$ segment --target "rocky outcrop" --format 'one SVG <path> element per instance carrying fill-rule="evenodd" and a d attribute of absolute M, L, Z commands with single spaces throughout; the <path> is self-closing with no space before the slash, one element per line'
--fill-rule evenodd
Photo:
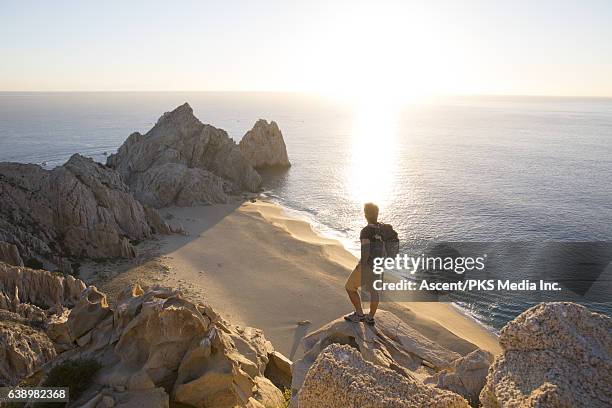
<path fill-rule="evenodd" d="M 15 314 L 10 318 L 10 312 L 3 312 L 0 316 L 0 386 L 13 386 L 18 384 L 21 379 L 29 376 L 35 372 L 40 366 L 54 358 L 56 353 L 53 343 L 45 333 L 44 331 L 27 325 L 21 317 Z"/>
<path fill-rule="evenodd" d="M 43 325 L 47 318 L 47 314 L 45 310 L 37 306 L 27 303 L 20 303 L 18 296 L 13 295 L 0 291 L 0 311 L 4 311 L 12 313 Z"/>
<path fill-rule="evenodd" d="M 450 367 L 424 379 L 424 384 L 432 384 L 438 388 L 449 390 L 461 395 L 469 401 L 474 406 L 478 406 L 479 395 L 485 383 L 489 368 L 493 361 L 494 355 L 484 350 L 478 349 L 462 357 L 457 359 L 452 363 Z"/>
<path fill-rule="evenodd" d="M 348 345 L 332 344 L 322 351 L 308 372 L 298 395 L 298 403 L 300 408 L 336 407 L 370 407 L 374 408 L 397 407 L 414 407 L 469 408 L 467 401 L 460 396 L 454 393 L 427 386 L 413 378 L 402 375 L 391 369 L 383 367 L 367 362 L 359 351 Z"/>
<path fill-rule="evenodd" d="M 437 371 L 452 367 L 452 361 L 459 359 L 461 355 L 445 348 L 430 340 L 390 312 L 380 309 L 377 314 L 376 326 L 372 327 L 366 325 L 350 323 L 341 318 L 330 323 L 318 330 L 306 336 L 302 341 L 305 352 L 304 357 L 293 364 L 292 393 L 294 399 L 300 389 L 308 371 L 318 356 L 329 344 L 336 343 L 350 345 L 358 349 L 364 360 L 377 366 L 393 370 L 404 376 L 412 378 L 414 371 L 427 368 Z"/>
<path fill-rule="evenodd" d="M 79 403 L 95 405 L 102 401 L 100 396 L 108 396 L 107 401 L 131 401 L 130 393 L 143 398 L 152 398 L 156 401 L 151 407 L 167 406 L 168 401 L 195 406 L 233 407 L 237 406 L 268 407 L 282 406 L 284 399 L 282 393 L 266 375 L 280 377 L 281 373 L 270 364 L 271 356 L 277 354 L 260 330 L 233 326 L 224 321 L 208 306 L 187 301 L 176 291 L 159 288 L 143 291 L 137 284 L 121 293 L 113 310 L 109 307 L 104 295 L 92 287 L 84 291 L 81 298 L 65 320 L 59 319 L 53 330 L 72 343 L 73 348 L 58 356 L 53 365 L 70 358 L 96 358 L 103 367 L 96 377 L 94 386 L 84 394 Z"/>
<path fill-rule="evenodd" d="M 66 321 L 69 337 L 76 340 L 77 343 L 85 341 L 82 337 L 87 334 L 103 322 L 105 318 L 110 316 L 111 312 L 105 295 L 98 291 L 96 287 L 91 286 L 84 290 L 81 294 L 80 300 L 76 303 L 75 307 L 71 310 Z"/>
<path fill-rule="evenodd" d="M 71 343 L 69 334 L 62 337 L 61 331 L 57 329 L 59 321 L 66 320 L 68 310 L 64 307 L 72 307 L 80 298 L 80 293 L 85 287 L 84 283 L 70 275 L 65 276 L 47 271 L 14 266 L 0 262 L 0 385 L 5 384 L 15 385 L 23 378 L 32 374 L 55 357 L 57 353 L 73 347 L 62 343 Z"/>
<path fill-rule="evenodd" d="M 252 128 L 244 135 L 239 144 L 240 150 L 244 156 L 254 168 L 258 169 L 270 167 L 289 167 L 290 165 L 285 143 L 281 132 L 276 122 L 273 121 L 269 123 L 263 119 L 259 119 Z"/>
<path fill-rule="evenodd" d="M 504 353 L 497 357 L 490 369 L 485 386 L 480 395 L 480 400 L 484 408 L 504 407 L 612 407 L 612 318 L 591 312 L 584 307 L 573 303 L 542 303 L 524 312 L 501 330 L 500 341 Z"/>
<path fill-rule="evenodd" d="M 81 293 L 86 287 L 84 282 L 69 275 L 63 275 L 43 270 L 35 270 L 23 267 L 17 267 L 0 262 L 0 309 L 4 309 L 14 312 L 18 312 L 19 304 L 30 307 L 34 305 L 45 310 L 49 309 L 53 312 L 61 311 L 63 307 L 73 307 L 80 298 Z"/>
<path fill-rule="evenodd" d="M 236 194 L 244 190 L 257 191 L 261 183 L 261 178 L 245 158 L 236 144 L 224 130 L 202 123 L 194 116 L 192 108 L 186 103 L 169 113 L 165 113 L 151 130 L 144 135 L 137 133 L 130 135 L 117 152 L 108 158 L 107 165 L 118 170 L 134 194 L 142 203 L 157 208 L 173 205 L 186 206 L 227 202 L 231 194 Z"/>
<path fill-rule="evenodd" d="M 308 407 L 321 406 L 340 407 L 347 406 L 431 406 L 432 398 L 441 398 L 443 406 L 468 406 L 464 397 L 476 403 L 492 357 L 488 352 L 477 349 L 465 356 L 441 346 L 423 335 L 407 323 L 388 311 L 378 310 L 375 326 L 351 323 L 340 318 L 307 335 L 302 341 L 305 356 L 293 364 L 291 389 L 292 397 L 291 403 L 293 408 L 303 408 L 303 400 Z M 350 346 L 358 356 L 341 354 L 347 358 L 342 362 L 336 349 L 325 357 L 320 357 L 331 343 Z M 376 382 L 380 375 L 390 383 L 374 392 L 382 394 L 368 397 L 371 381 Z M 314 369 L 317 373 L 307 391 L 303 391 L 307 380 Z M 318 358 L 322 358 L 321 367 L 316 368 Z M 346 395 L 353 393 L 353 387 L 359 390 L 355 395 Z M 456 381 L 443 381 L 452 376 Z M 389 387 L 400 390 L 398 395 Z M 407 391 L 411 395 L 401 395 Z M 403 398 L 405 402 L 397 402 Z M 359 372 L 363 369 L 365 374 Z"/>
<path fill-rule="evenodd" d="M 530 309 L 502 328 L 500 342 L 504 351 L 490 367 L 492 355 L 479 349 L 462 356 L 433 342 L 386 310 L 378 311 L 376 326 L 352 323 L 339 319 L 308 335 L 303 341 L 305 356 L 294 364 L 273 349 L 260 330 L 235 326 L 225 321 L 208 305 L 193 303 L 183 298 L 179 292 L 163 288 L 143 289 L 136 285 L 125 289 L 118 297 L 112 309 L 104 294 L 71 277 L 0 263 L 0 310 L 0 335 L 0 385 L 13 385 L 41 369 L 45 372 L 67 360 L 95 359 L 103 366 L 93 380 L 93 384 L 72 406 L 167 407 L 173 405 L 258 408 L 283 406 L 285 401 L 279 388 L 291 384 L 294 408 L 363 406 L 374 407 L 459 407 L 478 406 L 477 394 L 483 407 L 609 407 L 612 403 L 612 319 L 572 303 L 547 303 Z"/>
<path fill-rule="evenodd" d="M 133 197 L 117 172 L 75 153 L 64 165 L 51 170 L 45 170 L 37 165 L 13 163 L 0 163 L 0 242 L 16 246 L 19 256 L 2 257 L 13 263 L 72 272 L 72 259 L 84 257 L 90 258 L 131 257 L 135 255 L 135 248 L 131 242 L 149 238 L 153 232 L 168 232 L 169 228 L 144 207 Z"/>
<path fill-rule="evenodd" d="M 42 368 L 45 372 L 65 361 L 94 359 L 103 365 L 92 386 L 73 406 L 168 407 L 170 401 L 195 406 L 231 407 L 242 406 L 257 408 L 282 406 L 286 403 L 279 386 L 291 384 L 291 363 L 266 340 L 261 330 L 234 326 L 226 322 L 207 305 L 192 303 L 182 298 L 181 293 L 169 289 L 157 288 L 144 291 L 138 286 L 129 287 L 120 294 L 115 309 L 111 308 L 104 294 L 72 277 L 46 271 L 0 264 L 0 384 L 13 385 Z"/>

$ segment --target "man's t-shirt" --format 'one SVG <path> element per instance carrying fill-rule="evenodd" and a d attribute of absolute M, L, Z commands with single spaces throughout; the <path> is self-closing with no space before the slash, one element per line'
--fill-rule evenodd
<path fill-rule="evenodd" d="M 366 239 L 372 241 L 376 232 L 376 226 L 379 224 L 369 224 L 361 230 L 360 235 L 360 241 Z M 370 244 L 362 244 L 361 249 L 361 259 L 362 265 L 372 265 L 372 260 L 369 255 Z M 363 258 L 367 256 L 367 260 Z M 364 253 L 366 250 L 368 254 Z"/>
<path fill-rule="evenodd" d="M 366 227 L 362 228 L 361 232 L 360 233 L 360 240 L 364 239 L 368 239 L 371 240 L 375 234 L 377 224 L 368 224 Z"/>

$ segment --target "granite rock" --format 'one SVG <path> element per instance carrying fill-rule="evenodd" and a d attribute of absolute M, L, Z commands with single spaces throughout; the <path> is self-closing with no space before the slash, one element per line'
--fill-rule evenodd
<path fill-rule="evenodd" d="M 416 379 L 402 375 L 392 369 L 373 364 L 364 360 L 361 353 L 352 346 L 347 345 L 331 344 L 320 353 L 312 367 L 308 371 L 298 395 L 298 407 L 303 408 L 313 408 L 324 407 L 333 408 L 356 407 L 384 408 L 389 407 L 414 407 L 469 408 L 467 401 L 458 394 L 425 385 Z"/>
<path fill-rule="evenodd" d="M 21 379 L 30 376 L 44 364 L 51 360 L 56 356 L 56 352 L 53 343 L 45 333 L 44 331 L 30 326 L 23 321 L 19 322 L 19 316 L 15 315 L 10 321 L 7 315 L 2 314 L 0 321 L 0 386 L 14 386 L 18 384 Z"/>
<path fill-rule="evenodd" d="M 473 406 L 478 406 L 479 395 L 485 383 L 489 368 L 494 358 L 492 354 L 484 350 L 478 349 L 453 361 L 450 368 L 446 368 L 423 380 L 425 384 L 432 384 L 439 388 L 449 390 L 461 395 L 469 401 Z"/>
<path fill-rule="evenodd" d="M 255 124 L 252 129 L 247 132 L 240 141 L 239 146 L 241 151 L 244 156 L 254 168 L 259 169 L 270 167 L 289 167 L 290 163 L 288 157 L 286 146 L 281 132 L 276 122 L 273 121 L 269 123 L 265 119 L 260 119 Z"/>
<path fill-rule="evenodd" d="M 69 275 L 63 275 L 43 270 L 34 270 L 29 268 L 13 266 L 0 262 L 0 294 L 5 300 L 4 304 L 0 299 L 0 308 L 16 312 L 18 305 L 25 304 L 37 306 L 43 309 L 61 313 L 63 307 L 73 307 L 80 298 L 81 293 L 86 287 L 84 282 Z"/>
<path fill-rule="evenodd" d="M 414 378 L 413 373 L 423 367 L 438 371 L 452 367 L 453 361 L 459 359 L 461 355 L 445 348 L 430 340 L 415 329 L 390 312 L 383 310 L 378 310 L 376 317 L 376 325 L 372 327 L 362 324 L 351 323 L 340 318 L 307 335 L 302 341 L 305 352 L 303 358 L 294 363 L 292 369 L 292 384 L 291 389 L 294 402 L 308 371 L 314 363 L 319 354 L 329 345 L 334 343 L 351 345 L 360 352 L 362 357 L 365 361 L 381 367 L 390 369 L 408 378 Z"/>
<path fill-rule="evenodd" d="M 95 389 L 115 389 L 126 386 L 128 392 L 144 392 L 162 387 L 168 391 L 170 401 L 195 406 L 233 407 L 238 406 L 277 406 L 284 401 L 281 391 L 265 375 L 271 357 L 276 352 L 260 330 L 232 325 L 224 321 L 207 305 L 193 303 L 183 298 L 179 292 L 164 288 L 151 288 L 144 290 L 136 285 L 127 288 L 119 295 L 115 309 L 109 308 L 104 296 L 92 287 L 83 292 L 81 299 L 70 313 L 67 320 L 70 336 L 75 346 L 58 357 L 57 359 L 96 358 L 103 367 L 89 393 L 93 394 Z"/>
<path fill-rule="evenodd" d="M 118 170 L 135 195 L 142 203 L 157 208 L 173 205 L 187 206 L 226 202 L 232 194 L 237 194 L 244 190 L 255 192 L 260 188 L 261 178 L 242 154 L 237 144 L 222 130 L 201 122 L 194 116 L 192 108 L 186 103 L 171 112 L 165 113 L 157 122 L 155 126 L 144 135 L 137 133 L 130 135 L 117 152 L 107 158 L 107 165 Z"/>
<path fill-rule="evenodd" d="M 153 227 L 150 223 L 151 212 L 147 213 L 141 204 L 133 197 L 117 172 L 76 153 L 63 165 L 51 170 L 46 170 L 37 165 L 14 163 L 0 163 L 0 242 L 16 246 L 19 258 L 13 254 L 13 263 L 72 272 L 74 259 L 83 258 L 134 257 L 136 252 L 132 242 L 149 238 L 154 230 L 164 232 L 157 218 Z"/>
<path fill-rule="evenodd" d="M 500 343 L 503 353 L 497 357 L 490 368 L 485 385 L 480 395 L 480 400 L 484 408 L 503 407 L 612 407 L 612 318 L 591 311 L 581 305 L 565 302 L 541 303 L 529 309 L 510 322 L 500 332 Z"/>

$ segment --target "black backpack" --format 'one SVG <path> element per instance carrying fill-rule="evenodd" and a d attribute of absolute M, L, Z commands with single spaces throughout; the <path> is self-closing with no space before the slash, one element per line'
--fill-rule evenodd
<path fill-rule="evenodd" d="M 398 255 L 399 251 L 399 239 L 397 233 L 390 224 L 378 223 L 371 226 L 374 228 L 374 234 L 370 241 L 370 260 L 377 258 L 392 258 Z"/>

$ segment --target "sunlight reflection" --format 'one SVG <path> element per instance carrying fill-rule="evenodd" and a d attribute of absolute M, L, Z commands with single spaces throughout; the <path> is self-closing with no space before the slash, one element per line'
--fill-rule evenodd
<path fill-rule="evenodd" d="M 351 157 L 347 175 L 349 190 L 350 195 L 356 203 L 361 204 L 371 201 L 377 203 L 382 209 L 391 201 L 394 185 L 396 161 L 396 147 L 398 114 L 397 109 L 381 104 L 369 104 L 356 109 L 354 114 L 352 136 Z"/>

